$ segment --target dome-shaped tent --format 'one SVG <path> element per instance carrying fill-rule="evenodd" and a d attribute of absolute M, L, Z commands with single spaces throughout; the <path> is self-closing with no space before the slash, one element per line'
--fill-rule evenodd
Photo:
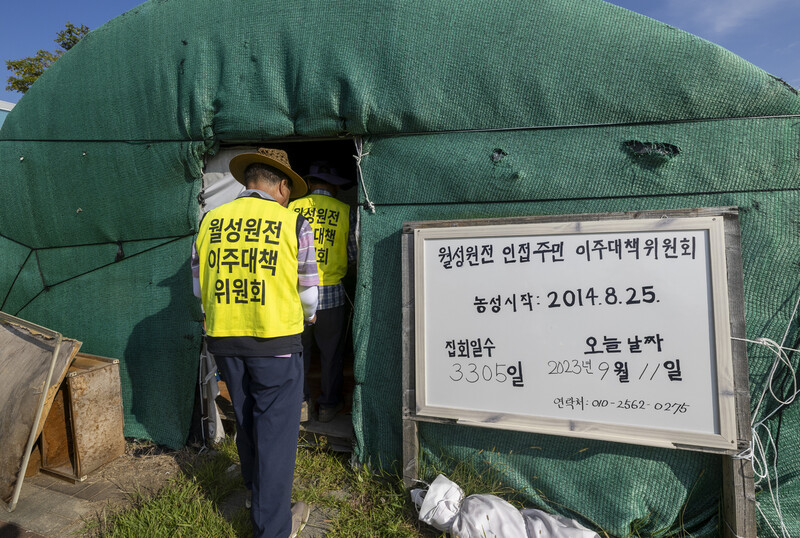
<path fill-rule="evenodd" d="M 689 34 L 597 0 L 401 1 L 271 1 L 151 0 L 92 32 L 53 65 L 20 101 L 0 130 L 0 309 L 83 340 L 86 352 L 121 358 L 127 434 L 178 447 L 186 439 L 201 331 L 199 306 L 192 295 L 188 259 L 197 219 L 203 161 L 225 144 L 308 138 L 361 137 L 362 201 L 372 201 L 375 211 L 361 211 L 361 254 L 354 331 L 356 353 L 354 419 L 357 459 L 387 466 L 400 459 L 400 232 L 403 221 L 718 206 L 740 206 L 748 337 L 768 337 L 794 348 L 800 334 L 791 319 L 799 272 L 794 255 L 799 243 L 794 216 L 800 184 L 798 92 L 729 52 Z M 472 459 L 485 447 L 494 447 L 490 464 L 508 469 L 507 482 L 538 506 L 568 507 L 613 534 L 646 533 L 677 525 L 697 534 L 715 533 L 720 475 L 719 457 L 574 439 L 450 427 L 432 424 L 420 427 L 420 448 L 431 460 Z M 800 459 L 791 449 L 800 439 L 800 414 L 794 405 L 765 424 L 778 440 L 784 515 L 798 510 Z M 624 141 L 656 141 L 679 149 L 679 155 L 658 163 L 632 158 Z M 768 349 L 750 346 L 752 395 L 760 396 L 773 361 Z M 777 521 L 770 505 L 763 503 L 766 521 Z"/>

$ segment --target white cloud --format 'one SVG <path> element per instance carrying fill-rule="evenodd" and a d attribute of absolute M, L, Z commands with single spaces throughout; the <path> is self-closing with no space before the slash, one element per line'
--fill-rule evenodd
<path fill-rule="evenodd" d="M 771 13 L 780 6 L 794 7 L 795 0 L 705 0 L 701 2 L 694 0 L 668 0 L 668 9 L 674 17 L 682 19 L 685 24 L 684 28 L 693 33 L 710 37 L 720 37 L 728 34 L 746 25 L 755 19 Z"/>

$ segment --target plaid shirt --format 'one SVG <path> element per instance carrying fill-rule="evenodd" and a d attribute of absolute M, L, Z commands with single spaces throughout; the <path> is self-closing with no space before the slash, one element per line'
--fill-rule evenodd
<path fill-rule="evenodd" d="M 345 304 L 346 294 L 342 282 L 334 285 L 322 285 L 318 286 L 319 296 L 318 310 L 323 310 L 338 307 Z M 357 260 L 358 249 L 355 231 L 357 223 L 356 220 L 356 213 L 351 209 L 349 216 L 349 231 L 347 249 L 348 263 L 351 264 Z M 328 196 L 332 196 L 327 190 L 321 189 L 316 189 L 309 194 L 315 194 Z"/>

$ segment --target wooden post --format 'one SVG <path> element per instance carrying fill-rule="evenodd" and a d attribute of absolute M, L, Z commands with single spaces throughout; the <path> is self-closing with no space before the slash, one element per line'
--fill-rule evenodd
<path fill-rule="evenodd" d="M 724 213 L 727 273 L 729 291 L 730 320 L 734 369 L 734 380 L 736 408 L 736 425 L 740 452 L 748 449 L 752 440 L 752 431 L 750 413 L 749 369 L 746 351 L 746 343 L 739 339 L 746 338 L 743 290 L 743 276 L 741 251 L 738 247 L 741 240 L 737 209 L 732 209 Z M 722 521 L 720 523 L 720 533 L 726 537 L 756 538 L 755 492 L 753 467 L 751 460 L 725 456 L 722 461 L 723 501 Z M 737 244 L 737 248 L 730 247 Z"/>
<path fill-rule="evenodd" d="M 403 431 L 403 477 L 405 488 L 411 488 L 418 476 L 418 431 L 417 422 L 413 419 L 416 403 L 415 393 L 414 336 L 414 271 L 413 230 L 404 229 L 401 236 L 402 254 L 402 353 L 403 360 L 402 377 L 402 409 Z"/>

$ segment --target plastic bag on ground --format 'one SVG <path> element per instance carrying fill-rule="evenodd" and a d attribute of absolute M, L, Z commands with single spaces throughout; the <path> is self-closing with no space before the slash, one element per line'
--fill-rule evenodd
<path fill-rule="evenodd" d="M 420 521 L 460 538 L 599 538 L 598 534 L 582 526 L 575 520 L 534 509 L 517 510 L 509 503 L 494 495 L 482 494 L 470 495 L 464 499 L 463 489 L 440 473 L 426 491 L 422 489 L 411 490 L 412 499 L 418 508 Z"/>

